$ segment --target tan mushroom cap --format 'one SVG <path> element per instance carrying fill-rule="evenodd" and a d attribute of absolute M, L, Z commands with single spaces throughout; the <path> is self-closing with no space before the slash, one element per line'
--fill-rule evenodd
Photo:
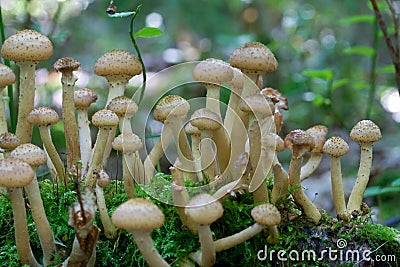
<path fill-rule="evenodd" d="M 256 71 L 265 72 L 272 72 L 277 70 L 278 64 L 272 52 L 264 45 L 258 42 L 250 42 L 234 50 L 230 56 L 229 62 L 231 66 L 238 68 L 242 70 Z"/>
<path fill-rule="evenodd" d="M 213 83 L 218 84 L 226 82 L 231 81 L 233 77 L 233 72 L 231 66 L 227 63 L 221 60 L 213 58 L 209 58 L 198 63 L 195 67 L 193 71 L 193 75 L 194 79 L 200 82 L 209 83 Z"/>
<path fill-rule="evenodd" d="M 42 149 L 35 145 L 30 143 L 26 143 L 20 145 L 14 149 L 11 153 L 11 157 L 20 159 L 26 162 L 33 167 L 37 167 L 37 166 L 45 164 L 47 161 L 47 156 L 45 152 Z"/>
<path fill-rule="evenodd" d="M 95 91 L 92 90 L 88 88 L 85 88 L 81 89 L 74 91 L 74 104 L 77 109 L 86 109 L 93 103 L 97 101 L 98 97 Z"/>
<path fill-rule="evenodd" d="M 14 83 L 16 78 L 14 73 L 12 70 L 12 69 L 5 65 L 0 63 L 0 91 L 5 88 L 5 87 Z"/>
<path fill-rule="evenodd" d="M 1 53 L 3 58 L 15 61 L 17 62 L 22 61 L 41 61 L 50 58 L 53 53 L 53 46 L 51 42 L 48 37 L 38 32 L 33 30 L 25 29 L 26 30 L 19 31 L 13 35 L 9 36 L 4 42 L 2 46 Z"/>
<path fill-rule="evenodd" d="M 323 147 L 326 140 L 326 136 L 328 132 L 328 128 L 322 125 L 316 125 L 306 130 L 312 137 L 314 140 L 314 148 L 310 151 L 313 152 L 317 152 L 322 153 L 323 151 Z"/>
<path fill-rule="evenodd" d="M 0 135 L 0 148 L 1 148 L 7 151 L 10 151 L 14 149 L 18 146 L 19 146 L 21 142 L 17 135 L 9 132 L 5 132 Z"/>
<path fill-rule="evenodd" d="M 30 165 L 24 161 L 20 159 L 12 158 L 8 158 L 0 161 L 0 186 L 7 187 L 23 187 L 29 184 L 33 180 L 35 173 Z"/>
<path fill-rule="evenodd" d="M 27 118 L 29 123 L 40 126 L 45 126 L 54 124 L 58 122 L 59 121 L 59 117 L 57 113 L 54 109 L 47 107 L 41 106 L 43 107 L 38 107 L 32 110 L 29 114 Z"/>
<path fill-rule="evenodd" d="M 97 174 L 98 175 L 97 182 L 98 186 L 102 188 L 106 187 L 107 186 L 111 183 L 111 180 L 109 176 L 105 170 L 99 170 Z"/>
<path fill-rule="evenodd" d="M 114 98 L 113 98 L 107 106 L 106 108 L 112 111 L 117 114 L 118 117 L 128 116 L 130 117 L 135 115 L 138 110 L 138 106 L 135 101 L 126 96 L 118 96 Z"/>
<path fill-rule="evenodd" d="M 64 57 L 59 59 L 53 64 L 53 68 L 57 71 L 62 72 L 69 72 L 76 71 L 80 66 L 80 62 L 77 60 L 73 58 L 69 57 Z"/>
<path fill-rule="evenodd" d="M 370 143 L 379 141 L 382 137 L 380 129 L 375 123 L 370 120 L 362 120 L 358 122 L 357 122 L 355 126 L 351 129 L 350 135 L 351 139 L 357 142 L 362 143 Z"/>
<path fill-rule="evenodd" d="M 271 100 L 274 104 L 277 110 L 282 109 L 287 110 L 289 109 L 288 102 L 287 98 L 279 91 L 275 89 L 270 87 L 266 87 L 261 90 L 261 92 L 266 98 L 271 99 Z"/>
<path fill-rule="evenodd" d="M 151 231 L 159 227 L 163 224 L 164 220 L 164 215 L 157 205 L 143 198 L 134 198 L 130 199 L 119 206 L 117 208 L 112 215 L 112 221 L 115 226 L 120 229 L 124 229 L 128 231 Z"/>
<path fill-rule="evenodd" d="M 116 137 L 113 141 L 112 146 L 114 150 L 120 151 L 124 153 L 132 153 L 141 149 L 143 145 L 141 140 L 136 134 L 132 134 L 131 133 L 127 134 L 121 134 Z"/>
<path fill-rule="evenodd" d="M 92 119 L 92 124 L 97 127 L 101 128 L 102 127 L 108 128 L 111 127 L 111 128 L 117 126 L 119 122 L 119 118 L 118 117 L 113 111 L 105 109 L 102 109 L 93 114 Z"/>
<path fill-rule="evenodd" d="M 110 76 L 116 76 L 120 75 L 132 77 L 141 73 L 142 71 L 142 66 L 140 62 L 136 56 L 129 52 L 124 50 L 111 50 L 102 55 L 96 62 L 94 68 L 94 74 L 105 77 Z"/>
<path fill-rule="evenodd" d="M 196 136 L 200 136 L 201 134 L 201 132 L 197 127 L 193 126 L 191 122 L 188 122 L 185 126 L 184 128 L 186 133 L 190 135 Z"/>
<path fill-rule="evenodd" d="M 201 108 L 203 109 L 196 110 L 192 115 L 190 121 L 191 124 L 196 127 L 200 130 L 209 130 L 214 131 L 218 129 L 222 126 L 222 122 L 220 116 L 214 112 L 207 108 Z"/>
<path fill-rule="evenodd" d="M 239 107 L 241 111 L 248 113 L 260 114 L 264 116 L 270 116 L 274 113 L 274 108 L 273 104 L 270 100 L 265 98 L 262 94 L 254 94 L 256 95 L 252 95 L 245 98 L 240 101 Z"/>
<path fill-rule="evenodd" d="M 210 225 L 218 219 L 223 216 L 223 208 L 221 203 L 212 196 L 208 194 L 203 193 L 195 196 L 187 203 L 187 207 L 185 209 L 185 214 L 191 218 L 195 223 L 202 225 Z"/>
<path fill-rule="evenodd" d="M 298 129 L 292 131 L 285 137 L 284 141 L 285 147 L 292 148 L 295 146 L 300 147 L 306 148 L 307 150 L 311 151 L 314 146 L 314 140 L 310 134 L 303 130 Z"/>
<path fill-rule="evenodd" d="M 340 137 L 336 136 L 332 137 L 327 140 L 326 141 L 323 147 L 323 152 L 331 156 L 332 157 L 340 157 L 348 153 L 349 149 L 347 142 Z"/>
<path fill-rule="evenodd" d="M 180 96 L 176 95 L 168 95 L 160 100 L 157 104 L 154 110 L 153 114 L 153 118 L 158 121 L 163 122 L 170 116 L 172 116 L 179 117 L 186 116 L 190 109 L 190 105 L 189 104 L 185 99 Z"/>
<path fill-rule="evenodd" d="M 279 210 L 273 205 L 269 203 L 265 204 L 262 204 L 254 207 L 251 212 L 251 215 L 256 222 L 261 225 L 270 226 L 279 225 L 281 221 L 281 216 Z"/>

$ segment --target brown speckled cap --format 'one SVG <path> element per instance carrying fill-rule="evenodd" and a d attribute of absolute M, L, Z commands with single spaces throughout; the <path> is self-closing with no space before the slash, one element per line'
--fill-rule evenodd
<path fill-rule="evenodd" d="M 345 140 L 344 141 L 341 137 L 335 136 L 333 137 L 332 137 L 327 140 L 326 141 L 323 147 L 323 152 L 331 156 L 332 157 L 340 157 L 344 155 L 349 151 L 349 147 Z"/>
<path fill-rule="evenodd" d="M 35 145 L 30 143 L 26 143 L 20 145 L 14 149 L 11 153 L 11 157 L 20 159 L 26 162 L 33 167 L 37 167 L 37 166 L 45 164 L 47 161 L 47 157 L 46 153 L 42 149 Z"/>
<path fill-rule="evenodd" d="M 97 127 L 112 127 L 117 126 L 119 122 L 119 118 L 118 117 L 115 113 L 110 110 L 104 109 L 102 109 L 93 114 L 92 119 L 92 124 Z"/>
<path fill-rule="evenodd" d="M 270 100 L 265 98 L 264 95 L 260 94 L 254 94 L 256 95 L 252 95 L 245 98 L 240 101 L 239 106 L 240 110 L 247 113 L 255 113 L 260 114 L 264 116 L 270 116 L 274 113 L 274 108 L 273 104 Z"/>
<path fill-rule="evenodd" d="M 210 225 L 218 219 L 223 216 L 223 209 L 222 204 L 211 195 L 203 193 L 195 196 L 187 203 L 187 207 L 185 209 L 185 214 L 191 218 L 195 223 L 203 225 Z"/>
<path fill-rule="evenodd" d="M 271 226 L 275 225 L 279 225 L 279 224 L 281 220 L 281 216 L 279 210 L 272 204 L 268 203 L 266 204 L 262 204 L 254 207 L 251 212 L 251 215 L 256 222 L 261 225 Z"/>
<path fill-rule="evenodd" d="M 190 119 L 190 123 L 194 126 L 198 128 L 200 130 L 209 130 L 214 131 L 218 129 L 222 126 L 222 122 L 220 117 L 214 112 L 207 108 L 203 108 L 196 110 L 192 115 Z"/>
<path fill-rule="evenodd" d="M 133 100 L 126 96 L 118 96 L 114 98 L 113 98 L 107 106 L 107 109 L 112 111 L 116 113 L 119 117 L 128 116 L 134 116 L 138 110 L 138 108 L 137 104 Z"/>
<path fill-rule="evenodd" d="M 32 110 L 29 114 L 27 118 L 29 123 L 40 126 L 43 125 L 51 125 L 56 123 L 59 121 L 59 117 L 57 113 L 54 109 L 47 107 L 41 106 L 43 107 L 38 107 Z"/>
<path fill-rule="evenodd" d="M 16 134 L 5 132 L 0 135 L 0 148 L 1 148 L 7 151 L 10 151 L 14 149 L 21 144 L 20 140 Z"/>
<path fill-rule="evenodd" d="M 20 159 L 12 158 L 7 158 L 9 159 L 0 160 L 0 186 L 7 187 L 22 187 L 27 185 L 34 179 L 35 173 L 30 165 L 24 161 Z"/>
<path fill-rule="evenodd" d="M 220 84 L 226 82 L 231 81 L 233 77 L 233 72 L 231 66 L 227 63 L 219 59 L 209 58 L 198 63 L 195 67 L 193 71 L 193 76 L 196 80 L 200 82 Z"/>
<path fill-rule="evenodd" d="M 64 57 L 59 59 L 53 64 L 53 68 L 57 71 L 62 72 L 71 72 L 77 70 L 80 66 L 80 62 L 77 60 L 73 58 L 69 57 Z"/>
<path fill-rule="evenodd" d="M 154 119 L 158 121 L 163 122 L 170 116 L 175 116 L 179 117 L 184 116 L 189 112 L 190 108 L 190 106 L 188 102 L 183 98 L 177 95 L 168 95 L 160 100 L 157 104 L 154 110 L 153 115 Z"/>
<path fill-rule="evenodd" d="M 379 141 L 382 137 L 380 129 L 375 123 L 370 120 L 361 120 L 353 127 L 350 133 L 350 135 L 351 139 L 357 142 L 362 143 L 370 143 Z"/>
<path fill-rule="evenodd" d="M 81 89 L 74 91 L 74 104 L 77 109 L 87 109 L 90 105 L 96 101 L 97 101 L 98 96 L 97 95 L 94 91 L 88 88 L 84 88 L 82 89 Z"/>
<path fill-rule="evenodd" d="M 258 42 L 250 42 L 234 50 L 230 56 L 229 62 L 231 66 L 238 68 L 242 70 L 256 71 L 265 72 L 272 72 L 277 70 L 278 64 L 272 52 L 264 45 Z"/>
<path fill-rule="evenodd" d="M 48 37 L 38 32 L 33 30 L 25 29 L 26 30 L 19 31 L 13 35 L 9 36 L 5 41 L 2 47 L 1 52 L 3 58 L 15 61 L 41 61 L 49 58 L 53 53 L 53 46 L 51 42 Z"/>
<path fill-rule="evenodd" d="M 306 130 L 312 137 L 314 140 L 314 148 L 310 151 L 313 152 L 317 152 L 322 153 L 323 151 L 323 147 L 326 140 L 326 136 L 328 132 L 328 128 L 326 126 L 320 125 L 316 125 Z"/>
<path fill-rule="evenodd" d="M 142 147 L 142 142 L 139 137 L 135 134 L 119 134 L 114 140 L 112 144 L 113 149 L 125 153 L 132 153 L 141 149 Z"/>
<path fill-rule="evenodd" d="M 117 208 L 112 215 L 112 221 L 115 226 L 120 229 L 124 229 L 128 231 L 138 230 L 139 231 L 151 231 L 159 227 L 163 224 L 164 220 L 164 215 L 158 206 L 146 199 L 142 198 L 134 198 L 130 199 L 119 206 Z"/>
<path fill-rule="evenodd" d="M 14 73 L 13 73 L 12 69 L 5 65 L 0 63 L 0 91 L 5 88 L 5 87 L 14 83 L 16 78 Z"/>
<path fill-rule="evenodd" d="M 94 73 L 97 75 L 107 77 L 107 76 L 124 75 L 132 77 L 141 73 L 142 71 L 142 67 L 140 62 L 136 56 L 129 52 L 124 50 L 111 50 L 102 55 L 96 62 L 94 68 Z"/>

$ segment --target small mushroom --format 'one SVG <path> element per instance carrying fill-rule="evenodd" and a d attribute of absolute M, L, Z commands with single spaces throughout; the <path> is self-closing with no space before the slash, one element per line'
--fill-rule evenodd
<path fill-rule="evenodd" d="M 10 197 L 13 213 L 14 228 L 15 234 L 16 249 L 22 263 L 34 267 L 39 267 L 41 266 L 34 257 L 30 244 L 25 205 L 22 192 L 22 188 L 30 183 L 33 179 L 35 175 L 34 171 L 29 165 L 29 164 L 19 159 L 9 158 L 8 159 L 0 160 L 0 186 L 7 187 Z"/>
<path fill-rule="evenodd" d="M 215 246 L 211 232 L 210 225 L 217 220 L 223 215 L 223 209 L 222 204 L 218 201 L 212 196 L 208 194 L 199 194 L 193 197 L 188 203 L 185 210 L 186 215 L 194 222 L 197 224 L 197 228 L 200 242 L 201 246 L 201 262 L 199 265 L 207 267 L 207 266 L 211 266 L 215 263 L 216 259 L 216 255 Z"/>
<path fill-rule="evenodd" d="M 38 62 L 49 58 L 53 53 L 53 46 L 50 40 L 44 35 L 36 31 L 25 29 L 10 36 L 5 40 L 2 46 L 1 51 L 3 58 L 15 61 L 20 68 L 20 85 L 19 102 L 18 115 L 16 129 L 16 134 L 20 139 L 22 143 L 27 143 L 31 141 L 32 130 L 32 126 L 27 119 L 29 112 L 34 108 L 35 86 L 35 69 Z"/>
<path fill-rule="evenodd" d="M 170 266 L 161 256 L 154 246 L 153 241 L 150 235 L 151 231 L 161 226 L 164 221 L 164 216 L 161 210 L 153 203 L 143 198 L 134 198 L 125 202 L 119 206 L 117 208 L 113 213 L 111 218 L 113 223 L 117 228 L 126 230 L 132 234 L 136 244 L 149 266 L 154 267 L 166 267 Z"/>
<path fill-rule="evenodd" d="M 365 189 L 366 189 L 369 179 L 372 162 L 372 147 L 373 143 L 379 141 L 382 137 L 381 132 L 379 128 L 375 123 L 370 120 L 361 120 L 353 127 L 350 133 L 351 139 L 359 143 L 361 150 L 360 160 L 360 164 L 355 184 L 349 198 L 347 206 L 347 211 L 350 213 L 356 210 L 360 210 Z"/>
<path fill-rule="evenodd" d="M 0 147 L 3 151 L 3 154 L 5 158 L 8 158 L 10 154 L 10 152 L 20 145 L 21 143 L 19 137 L 14 134 L 9 132 L 5 132 L 1 134 L 0 135 Z"/>
<path fill-rule="evenodd" d="M 330 156 L 331 172 L 331 178 L 332 192 L 335 209 L 338 216 L 342 218 L 346 219 L 347 213 L 344 193 L 341 168 L 340 157 L 344 155 L 348 152 L 349 148 L 348 144 L 340 137 L 335 136 L 328 139 L 325 143 L 323 147 L 323 152 Z"/>

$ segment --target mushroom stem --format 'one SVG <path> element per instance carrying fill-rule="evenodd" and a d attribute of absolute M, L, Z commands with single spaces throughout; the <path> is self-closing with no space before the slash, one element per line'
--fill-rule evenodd
<path fill-rule="evenodd" d="M 215 155 L 212 145 L 212 139 L 213 135 L 211 130 L 207 130 L 203 129 L 205 130 L 201 130 L 201 139 L 200 146 L 201 156 L 202 168 L 204 171 L 204 173 L 208 179 L 210 183 L 214 181 L 215 177 L 217 174 L 217 168 L 216 164 Z"/>
<path fill-rule="evenodd" d="M 220 106 L 220 85 L 218 84 L 205 83 L 206 89 L 207 87 L 206 100 L 206 108 L 207 108 L 215 113 L 220 117 L 221 117 Z"/>
<path fill-rule="evenodd" d="M 306 163 L 302 166 L 301 170 L 301 174 L 300 177 L 301 181 L 305 180 L 307 178 L 316 170 L 320 163 L 322 159 L 323 155 L 323 153 L 319 152 L 311 152 L 310 156 Z"/>
<path fill-rule="evenodd" d="M 171 139 L 169 135 L 167 139 L 166 137 L 166 133 L 165 135 L 161 135 L 161 136 L 157 141 L 146 158 L 143 165 L 144 165 L 144 173 L 145 177 L 144 184 L 148 184 L 153 176 L 155 166 L 161 157 L 163 156 L 164 152 L 163 147 L 167 148 L 171 141 Z"/>
<path fill-rule="evenodd" d="M 223 238 L 214 241 L 215 249 L 216 252 L 220 252 L 231 248 L 236 246 L 260 233 L 261 231 L 265 229 L 265 226 L 263 226 L 257 223 L 254 223 L 254 224 L 245 229 L 240 232 L 230 236 Z"/>
<path fill-rule="evenodd" d="M 7 132 L 8 132 L 7 121 L 7 119 L 4 106 L 4 102 L 2 101 L 0 101 L 0 134 Z M 4 96 L 4 92 L 2 90 L 5 88 L 0 88 L 0 98 L 3 98 Z"/>
<path fill-rule="evenodd" d="M 45 149 L 55 168 L 58 176 L 65 185 L 68 181 L 63 163 L 52 141 L 51 135 L 50 132 L 50 127 L 48 126 L 44 126 L 38 125 L 40 136 Z"/>
<path fill-rule="evenodd" d="M 35 259 L 31 249 L 29 238 L 29 234 L 27 226 L 27 221 L 25 205 L 22 194 L 22 188 L 10 187 L 8 190 L 12 206 L 14 223 L 15 235 L 15 239 L 17 251 L 20 258 L 21 262 L 30 266 L 37 267 L 41 266 Z"/>
<path fill-rule="evenodd" d="M 124 189 L 129 198 L 135 198 L 136 196 L 134 182 L 135 177 L 133 177 L 133 173 L 134 167 L 133 165 L 135 161 L 135 156 L 134 152 L 126 153 L 122 152 L 122 165 L 123 179 Z"/>
<path fill-rule="evenodd" d="M 88 118 L 87 109 L 77 109 L 77 114 L 78 130 L 80 141 L 80 148 L 82 167 L 82 176 L 85 176 L 87 173 L 89 161 L 92 149 L 92 141 L 91 137 L 90 124 Z"/>
<path fill-rule="evenodd" d="M 275 163 L 274 163 L 273 167 L 274 177 L 274 183 L 271 194 L 271 203 L 275 205 L 280 199 L 285 198 L 288 190 L 289 177 L 287 173 L 283 168 L 279 162 Z"/>
<path fill-rule="evenodd" d="M 136 244 L 141 253 L 150 267 L 168 267 L 170 266 L 161 256 L 157 250 L 154 246 L 153 241 L 150 235 L 150 232 L 142 230 L 131 230 L 130 233 L 132 234 Z"/>
<path fill-rule="evenodd" d="M 199 237 L 199 241 L 201 245 L 201 266 L 202 266 L 206 267 L 211 266 L 215 263 L 216 259 L 216 254 L 215 245 L 212 236 L 210 225 L 205 225 L 197 224 L 197 228 Z"/>
<path fill-rule="evenodd" d="M 19 102 L 18 115 L 16 129 L 16 134 L 20 139 L 22 143 L 30 143 L 32 136 L 32 125 L 28 122 L 27 118 L 29 114 L 34 107 L 35 85 L 35 69 L 38 62 L 29 61 L 24 62 L 20 62 L 16 63 L 20 66 L 20 85 Z"/>
<path fill-rule="evenodd" d="M 331 156 L 330 165 L 331 163 L 331 178 L 332 192 L 334 203 L 334 205 L 337 215 L 341 216 L 342 215 L 346 214 L 346 205 L 345 201 L 343 185 L 342 180 L 342 176 L 340 158 Z"/>
<path fill-rule="evenodd" d="M 115 239 L 117 234 L 116 228 L 113 224 L 109 215 L 107 209 L 104 196 L 103 188 L 96 184 L 95 191 L 96 195 L 96 199 L 99 212 L 101 221 L 103 225 L 105 236 L 109 239 Z"/>

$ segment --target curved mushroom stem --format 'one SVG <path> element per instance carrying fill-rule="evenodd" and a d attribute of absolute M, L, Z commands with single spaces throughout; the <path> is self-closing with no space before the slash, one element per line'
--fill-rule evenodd
<path fill-rule="evenodd" d="M 263 226 L 257 223 L 254 223 L 254 224 L 238 233 L 235 234 L 224 238 L 219 239 L 215 241 L 214 242 L 216 252 L 220 252 L 231 248 L 234 247 L 251 238 L 258 234 L 265 229 L 265 226 Z"/>
<path fill-rule="evenodd" d="M 43 252 L 43 264 L 46 266 L 50 264 L 54 264 L 56 259 L 55 255 L 56 251 L 55 239 L 46 215 L 41 197 L 38 183 L 36 175 L 33 180 L 25 187 L 26 191 L 30 204 L 32 216 L 35 223 L 36 228 L 40 242 Z M 32 167 L 35 171 L 37 167 Z"/>
<path fill-rule="evenodd" d="M 300 177 L 301 181 L 302 181 L 309 177 L 317 168 L 322 160 L 323 154 L 322 152 L 311 152 L 310 158 L 307 161 L 302 167 L 301 169 L 301 173 Z"/>
<path fill-rule="evenodd" d="M 203 225 L 197 224 L 197 228 L 199 237 L 199 241 L 201 245 L 201 266 L 202 266 L 206 267 L 211 266 L 215 263 L 216 259 L 216 254 L 215 245 L 212 236 L 210 225 Z"/>
<path fill-rule="evenodd" d="M 273 188 L 271 194 L 271 203 L 275 205 L 280 199 L 285 198 L 288 191 L 289 177 L 287 173 L 283 168 L 279 162 L 275 162 L 273 166 L 274 178 L 274 183 Z"/>
<path fill-rule="evenodd" d="M 16 246 L 18 254 L 22 263 L 35 267 L 39 267 L 41 266 L 35 259 L 31 249 L 29 238 L 29 234 L 27 226 L 27 221 L 25 205 L 22 194 L 22 188 L 8 188 L 9 193 L 12 206 L 14 222 Z"/>
<path fill-rule="evenodd" d="M 143 256 L 150 267 L 168 267 L 170 266 L 161 256 L 158 251 L 154 246 L 153 241 L 148 231 L 133 230 L 129 232 L 133 235 L 133 237 L 135 242 L 138 248 Z"/>
<path fill-rule="evenodd" d="M 32 125 L 28 122 L 27 118 L 29 113 L 34 107 L 35 85 L 35 70 L 37 62 L 28 61 L 26 62 L 17 62 L 20 67 L 20 84 L 19 105 L 17 122 L 16 129 L 16 135 L 20 138 L 21 144 L 30 142 L 32 135 Z"/>
<path fill-rule="evenodd" d="M 115 239 L 117 235 L 117 230 L 115 226 L 113 224 L 109 215 L 108 214 L 106 204 L 105 202 L 103 188 L 96 184 L 95 191 L 96 195 L 96 199 L 99 212 L 101 221 L 103 225 L 104 229 L 105 236 L 109 239 Z"/>
<path fill-rule="evenodd" d="M 57 174 L 61 181 L 66 185 L 68 181 L 63 163 L 52 141 L 51 135 L 50 132 L 50 127 L 48 126 L 40 126 L 41 125 L 38 126 L 41 139 L 46 151 L 48 154 L 57 172 Z"/>
<path fill-rule="evenodd" d="M 82 177 L 86 176 L 88 168 L 89 160 L 91 155 L 92 147 L 92 141 L 91 137 L 90 124 L 88 118 L 87 109 L 77 109 L 77 116 L 78 130 L 80 141 L 80 148 L 82 167 Z"/>
<path fill-rule="evenodd" d="M 347 206 L 347 211 L 350 213 L 355 210 L 360 210 L 360 208 L 364 194 L 366 188 L 369 180 L 370 173 L 372 162 L 372 143 L 364 143 L 360 142 L 361 153 L 360 158 L 360 163 L 356 181 L 349 198 Z"/>

